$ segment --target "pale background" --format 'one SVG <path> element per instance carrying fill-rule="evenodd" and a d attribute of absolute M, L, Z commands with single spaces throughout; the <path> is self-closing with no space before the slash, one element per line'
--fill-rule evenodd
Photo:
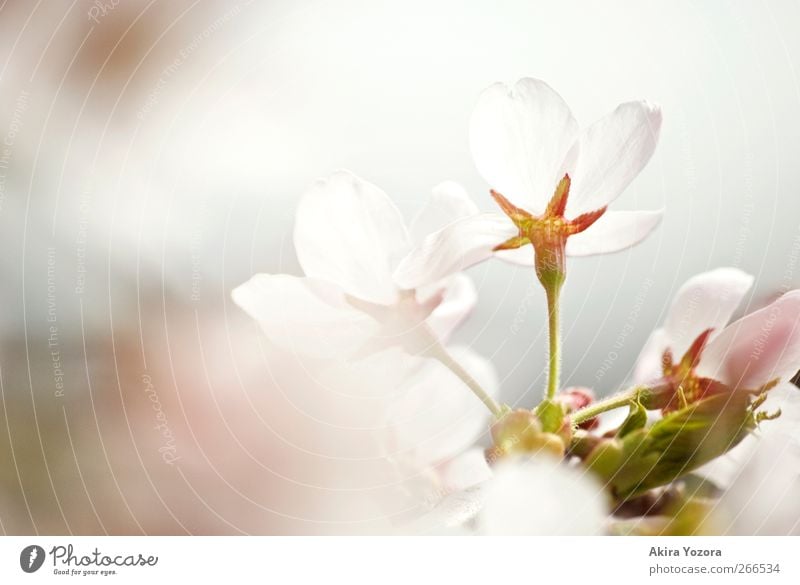
<path fill-rule="evenodd" d="M 800 80 L 800 4 L 792 1 L 535 2 L 521 1 L 136 2 L 120 0 L 103 15 L 97 2 L 39 3 L 8 1 L 0 5 L 0 134 L 8 151 L 0 165 L 2 404 L 10 432 L 0 432 L 4 480 L 0 487 L 0 519 L 8 532 L 221 532 L 325 532 L 325 505 L 296 496 L 302 488 L 325 491 L 352 472 L 326 469 L 346 451 L 319 453 L 333 424 L 313 397 L 301 408 L 291 395 L 298 380 L 266 363 L 263 340 L 229 299 L 229 290 L 256 272 L 300 273 L 290 241 L 297 198 L 313 180 L 343 166 L 379 184 L 410 218 L 437 182 L 448 178 L 463 183 L 482 209 L 493 209 L 487 186 L 474 169 L 467 144 L 468 118 L 479 91 L 494 81 L 535 75 L 560 91 L 582 124 L 588 124 L 625 100 L 644 98 L 662 105 L 665 121 L 655 157 L 613 208 L 666 209 L 663 224 L 645 243 L 621 254 L 571 261 L 563 306 L 565 383 L 593 386 L 602 395 L 624 384 L 648 331 L 659 324 L 674 292 L 687 277 L 712 267 L 733 265 L 757 276 L 751 308 L 800 283 L 797 265 L 800 248 Z M 504 402 L 533 406 L 544 383 L 546 336 L 544 298 L 531 272 L 492 261 L 470 271 L 479 289 L 479 306 L 456 338 L 492 360 L 500 376 Z M 153 375 L 187 462 L 178 475 L 160 461 L 149 413 L 137 428 L 144 375 Z M 66 386 L 63 397 L 55 395 L 48 315 L 53 305 Z"/>

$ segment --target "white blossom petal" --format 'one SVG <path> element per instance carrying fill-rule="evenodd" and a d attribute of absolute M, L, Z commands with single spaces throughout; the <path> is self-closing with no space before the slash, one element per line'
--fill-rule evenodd
<path fill-rule="evenodd" d="M 566 211 L 568 217 L 574 217 L 582 213 L 602 208 L 614 201 L 640 172 L 651 158 L 658 140 L 662 118 L 660 108 L 645 101 L 622 103 L 611 113 L 593 124 L 581 134 L 579 152 L 575 169 L 571 174 L 572 184 Z"/>
<path fill-rule="evenodd" d="M 482 448 L 475 447 L 470 449 L 441 465 L 437 469 L 444 492 L 448 494 L 468 489 L 478 485 L 492 477 L 492 472 L 487 462 Z"/>
<path fill-rule="evenodd" d="M 425 237 L 441 229 L 458 219 L 478 214 L 479 210 L 477 206 L 471 199 L 464 188 L 454 181 L 445 181 L 434 187 L 428 201 L 411 222 L 409 230 L 413 244 L 420 244 Z"/>
<path fill-rule="evenodd" d="M 485 483 L 475 487 L 447 495 L 430 512 L 400 529 L 400 534 L 427 535 L 472 535 L 471 526 L 481 509 L 483 500 Z"/>
<path fill-rule="evenodd" d="M 298 205 L 294 234 L 294 242 L 299 262 L 307 276 L 327 280 L 338 285 L 350 295 L 376 303 L 389 304 L 396 300 L 397 293 L 391 275 L 398 260 L 408 250 L 408 236 L 401 214 L 387 195 L 379 188 L 346 171 L 337 171 L 326 179 L 318 180 L 305 194 Z"/>
<path fill-rule="evenodd" d="M 259 323 L 267 336 L 275 345 L 312 355 L 330 357 L 357 350 L 377 331 L 377 323 L 348 304 L 341 289 L 335 285 L 321 280 L 283 275 L 258 274 L 232 291 L 232 300 Z"/>
<path fill-rule="evenodd" d="M 786 380 L 797 372 L 800 361 L 800 289 L 786 293 L 772 304 L 746 316 L 727 327 L 707 345 L 697 370 L 698 375 L 716 379 L 733 387 L 754 389 L 774 379 Z"/>
<path fill-rule="evenodd" d="M 492 188 L 498 191 L 515 204 L 535 214 L 543 212 L 557 185 L 562 164 L 578 135 L 578 126 L 569 108 L 560 95 L 544 82 L 536 79 L 523 78 L 512 87 L 502 83 L 496 83 L 481 93 L 470 122 L 470 144 L 477 169 Z"/>
<path fill-rule="evenodd" d="M 482 533 L 490 535 L 535 535 L 552 536 L 597 535 L 602 533 L 608 510 L 608 506 L 602 485 L 587 471 L 569 467 L 562 463 L 541 456 L 527 462 L 510 462 L 497 465 L 494 478 L 486 484 L 482 511 L 478 517 L 479 527 Z"/>
<path fill-rule="evenodd" d="M 566 246 L 566 253 L 570 256 L 587 256 L 617 252 L 637 244 L 647 237 L 659 224 L 663 215 L 663 211 L 608 211 L 592 225 L 584 231 L 569 237 Z"/>
<path fill-rule="evenodd" d="M 444 277 L 461 271 L 492 256 L 493 247 L 518 234 L 518 230 L 508 218 L 501 214 L 485 213 L 460 219 L 426 238 L 401 261 L 394 275 L 397 285 L 405 289 L 412 289 L 438 281 Z"/>
<path fill-rule="evenodd" d="M 460 273 L 447 278 L 441 283 L 421 289 L 417 289 L 417 300 L 423 304 L 430 293 L 443 295 L 440 303 L 425 320 L 440 341 L 446 341 L 454 330 L 461 324 L 472 311 L 477 303 L 477 291 L 471 278 L 464 274 Z"/>
<path fill-rule="evenodd" d="M 753 443 L 754 448 L 749 451 L 746 461 L 718 503 L 718 522 L 722 534 L 791 536 L 800 534 L 800 445 L 785 435 L 771 435 Z"/>
<path fill-rule="evenodd" d="M 669 346 L 675 358 L 679 359 L 689 348 L 694 340 L 706 329 L 713 329 L 712 337 L 718 335 L 728 323 L 734 312 L 753 284 L 753 276 L 735 268 L 719 268 L 695 276 L 686 281 L 676 294 L 664 324 Z"/>
<path fill-rule="evenodd" d="M 453 373 L 437 361 L 430 360 L 428 365 L 403 383 L 389 409 L 388 422 L 393 443 L 397 452 L 392 456 L 406 461 L 413 460 L 418 469 L 448 460 L 470 447 L 481 434 L 488 432 L 489 414 L 485 407 Z M 466 347 L 454 347 L 449 350 L 454 359 L 466 369 L 489 394 L 496 394 L 498 384 L 496 374 L 491 363 Z"/>

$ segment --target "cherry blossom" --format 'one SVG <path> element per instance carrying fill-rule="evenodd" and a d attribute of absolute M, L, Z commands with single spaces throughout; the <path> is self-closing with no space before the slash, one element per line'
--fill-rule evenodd
<path fill-rule="evenodd" d="M 399 211 L 389 197 L 376 186 L 346 171 L 338 171 L 326 179 L 318 180 L 302 197 L 296 215 L 294 241 L 297 257 L 305 275 L 300 277 L 283 274 L 257 274 L 233 291 L 232 296 L 236 303 L 259 322 L 271 341 L 299 352 L 325 356 L 340 356 L 361 351 L 371 343 L 373 349 L 392 344 L 420 342 L 422 351 L 430 340 L 419 332 L 423 323 L 441 340 L 445 340 L 473 308 L 477 297 L 474 286 L 464 274 L 422 282 L 412 289 L 399 287 L 393 278 L 394 269 L 415 242 L 432 230 L 476 210 L 459 186 L 451 182 L 442 183 L 433 190 L 432 197 L 407 228 Z"/>
<path fill-rule="evenodd" d="M 564 236 L 566 256 L 583 256 L 615 252 L 636 244 L 648 235 L 659 223 L 662 211 L 605 211 L 647 164 L 655 149 L 661 127 L 661 110 L 645 101 L 623 103 L 612 112 L 581 132 L 567 104 L 549 85 L 537 79 L 523 78 L 512 87 L 502 83 L 493 84 L 481 94 L 471 120 L 470 139 L 475 165 L 492 188 L 492 194 L 506 214 L 478 213 L 463 217 L 429 236 L 399 264 L 395 277 L 399 284 L 410 287 L 455 273 L 495 255 L 505 260 L 531 266 L 535 256 L 526 244 L 537 246 L 537 232 Z"/>
<path fill-rule="evenodd" d="M 696 276 L 688 280 L 677 293 L 663 326 L 652 333 L 637 362 L 635 377 L 636 383 L 648 383 L 658 379 L 666 373 L 665 369 L 676 369 L 679 377 L 711 381 L 725 388 L 743 389 L 751 391 L 789 379 L 796 373 L 800 362 L 800 290 L 788 291 L 766 307 L 753 312 L 730 324 L 728 322 L 750 288 L 753 280 L 751 276 L 735 268 L 720 268 Z M 669 363 L 674 359 L 681 359 L 681 363 L 674 367 Z"/>

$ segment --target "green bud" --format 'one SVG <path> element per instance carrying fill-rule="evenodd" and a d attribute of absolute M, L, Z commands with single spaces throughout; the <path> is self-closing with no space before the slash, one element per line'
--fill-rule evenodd
<path fill-rule="evenodd" d="M 612 451 L 605 452 L 611 448 L 601 444 L 595 450 L 606 449 L 589 455 L 587 465 L 609 484 L 615 496 L 624 501 L 655 487 L 665 485 L 723 454 L 735 446 L 755 428 L 755 418 L 750 407 L 748 394 L 734 392 L 714 396 L 689 405 L 685 408 L 668 414 L 648 428 L 640 428 L 629 432 L 617 441 Z"/>
<path fill-rule="evenodd" d="M 603 439 L 592 451 L 587 458 L 585 463 L 588 468 L 603 478 L 611 478 L 624 463 L 624 454 L 622 441 L 618 439 Z"/>
<path fill-rule="evenodd" d="M 606 440 L 598 436 L 590 434 L 587 430 L 578 429 L 574 431 L 571 439 L 569 449 L 569 455 L 575 456 L 581 459 L 586 459 L 594 450 L 599 444 Z"/>

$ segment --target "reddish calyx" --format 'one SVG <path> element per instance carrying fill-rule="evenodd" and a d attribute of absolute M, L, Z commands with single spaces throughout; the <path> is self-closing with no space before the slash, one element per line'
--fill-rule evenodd
<path fill-rule="evenodd" d="M 540 278 L 546 277 L 548 273 L 564 274 L 564 250 L 567 238 L 585 230 L 597 221 L 606 212 L 606 207 L 580 215 L 572 220 L 564 217 L 570 190 L 571 180 L 567 173 L 558 184 L 551 199 L 542 215 L 536 216 L 516 206 L 500 193 L 492 190 L 490 194 L 519 230 L 518 235 L 511 238 L 494 248 L 495 251 L 515 249 L 531 243 L 536 251 L 536 268 Z"/>
<path fill-rule="evenodd" d="M 670 399 L 662 409 L 663 414 L 683 408 L 704 398 L 728 390 L 727 386 L 713 379 L 697 376 L 696 369 L 713 329 L 707 329 L 696 338 L 686 352 L 678 362 L 673 362 L 673 355 L 671 350 L 667 349 L 662 356 L 662 368 L 663 378 L 670 391 Z"/>

